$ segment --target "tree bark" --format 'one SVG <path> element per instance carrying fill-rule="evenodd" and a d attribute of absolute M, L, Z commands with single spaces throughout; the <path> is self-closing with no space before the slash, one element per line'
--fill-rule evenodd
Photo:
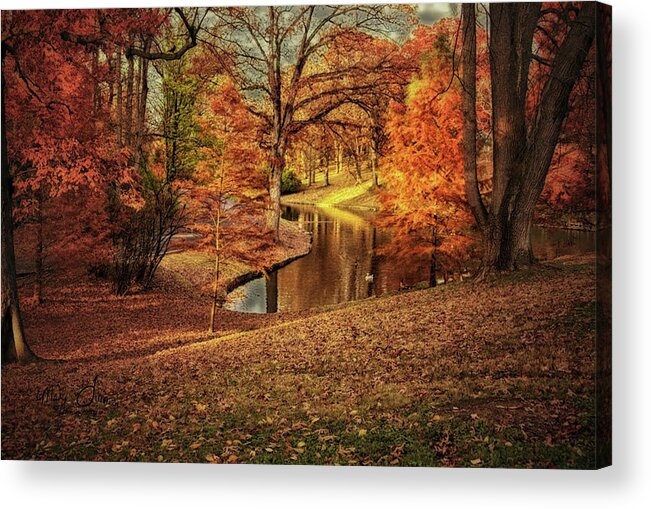
<path fill-rule="evenodd" d="M 437 268 L 436 251 L 437 239 L 436 230 L 435 226 L 432 230 L 432 242 L 433 248 L 430 254 L 430 258 L 429 287 L 437 287 Z"/>
<path fill-rule="evenodd" d="M 476 221 L 481 227 L 486 223 L 487 212 L 481 197 L 478 185 L 476 154 L 476 134 L 477 128 L 476 105 L 476 20 L 474 4 L 462 4 L 463 39 L 462 58 L 462 69 L 463 91 L 462 101 L 463 117 L 463 148 L 465 191 L 466 197 Z"/>
<path fill-rule="evenodd" d="M 109 54 L 107 57 L 109 69 L 109 92 L 106 104 L 109 112 L 112 110 L 115 96 L 115 90 L 116 62 L 114 54 Z"/>
<path fill-rule="evenodd" d="M 374 188 L 378 187 L 378 168 L 379 154 L 378 143 L 374 140 L 373 142 L 371 158 L 371 164 L 372 182 L 371 187 Z"/>
<path fill-rule="evenodd" d="M 41 191 L 37 191 L 37 208 L 36 213 L 37 239 L 35 253 L 35 268 L 34 299 L 36 304 L 40 305 L 42 301 L 43 271 L 43 260 L 44 238 L 43 224 L 44 220 L 43 213 L 43 200 Z"/>
<path fill-rule="evenodd" d="M 549 168 L 562 127 L 569 111 L 569 98 L 594 39 L 595 29 L 595 3 L 587 2 L 582 5 L 581 11 L 558 51 L 551 73 L 542 91 L 540 106 L 534 121 L 530 128 L 531 135 L 528 139 L 520 168 L 508 187 L 517 188 L 517 193 L 512 188 L 507 192 L 513 197 L 510 203 L 509 234 L 505 239 L 502 258 L 500 262 L 500 267 L 510 269 L 533 262 L 530 234 L 536 204 L 544 187 Z"/>
<path fill-rule="evenodd" d="M 7 148 L 5 103 L 6 97 L 6 87 L 5 78 L 3 73 L 1 87 L 2 95 L 1 118 L 2 127 L 1 150 L 1 230 L 2 247 L 1 251 L 2 291 L 1 299 L 2 303 L 1 333 L 2 339 L 2 362 L 28 362 L 36 359 L 28 345 L 25 338 L 20 307 L 16 276 L 16 267 L 14 245 L 14 238 L 12 180 L 10 173 Z M 2 56 L 4 61 L 4 50 Z"/>
<path fill-rule="evenodd" d="M 354 147 L 355 173 L 355 179 L 357 184 L 360 184 L 362 181 L 362 160 L 363 148 L 362 144 L 358 138 L 356 138 Z"/>
<path fill-rule="evenodd" d="M 341 142 L 337 141 L 335 143 L 335 147 L 336 169 L 336 173 L 338 174 L 340 173 L 343 166 L 343 148 Z"/>
<path fill-rule="evenodd" d="M 127 74 L 127 79 L 126 102 L 125 111 L 126 117 L 125 142 L 127 146 L 131 146 L 132 142 L 132 132 L 133 110 L 134 76 L 134 60 L 133 55 L 127 54 L 128 67 Z M 133 35 L 130 35 L 129 40 L 131 46 L 133 39 Z"/>
<path fill-rule="evenodd" d="M 429 282 L 429 286 L 433 288 L 437 286 L 436 260 L 435 254 L 433 251 L 430 257 L 430 263 Z"/>
<path fill-rule="evenodd" d="M 484 204 L 477 185 L 476 150 L 476 44 L 474 7 L 467 4 L 462 7 L 464 40 L 462 53 L 464 128 L 464 175 L 468 202 L 482 233 L 484 250 L 480 274 L 495 270 L 512 270 L 534 263 L 530 234 L 536 205 L 544 186 L 550 163 L 565 119 L 568 113 L 570 95 L 593 41 L 595 26 L 595 8 L 593 3 L 585 2 L 553 59 L 550 79 L 545 82 L 536 114 L 528 122 L 526 111 L 529 71 L 532 58 L 533 38 L 540 12 L 540 4 L 528 3 L 490 4 L 491 76 L 493 147 L 493 186 L 489 208 Z"/>
<path fill-rule="evenodd" d="M 216 329 L 216 318 L 218 299 L 220 271 L 221 257 L 220 247 L 221 221 L 222 195 L 225 173 L 225 163 L 223 153 L 222 160 L 220 165 L 220 169 L 216 216 L 214 220 L 215 232 L 215 259 L 213 285 L 209 331 L 214 333 Z"/>
<path fill-rule="evenodd" d="M 284 167 L 284 162 L 281 156 L 275 151 L 271 165 L 269 180 L 270 210 L 268 226 L 273 232 L 275 242 L 280 242 L 280 236 L 279 232 L 281 211 L 280 205 L 281 185 L 281 179 Z"/>
<path fill-rule="evenodd" d="M 99 67 L 99 50 L 96 46 L 94 49 L 93 47 L 92 68 L 93 78 L 94 82 L 93 87 L 93 108 L 95 114 L 101 109 L 101 91 L 99 83 L 98 73 Z"/>
<path fill-rule="evenodd" d="M 325 159 L 324 180 L 324 186 L 328 186 L 330 185 L 329 178 L 329 172 L 330 158 L 328 154 L 326 153 Z"/>
<path fill-rule="evenodd" d="M 136 153 L 139 135 L 139 120 L 141 96 L 141 83 L 143 63 L 142 59 L 134 60 L 134 74 L 133 97 L 132 130 L 131 147 L 134 154 Z"/>
<path fill-rule="evenodd" d="M 218 250 L 215 256 L 214 272 L 213 287 L 213 292 L 212 296 L 210 318 L 209 331 L 213 334 L 216 330 L 216 319 L 219 291 L 220 261 L 220 254 Z M 217 249 L 219 249 L 218 244 L 220 243 L 216 240 Z"/>
<path fill-rule="evenodd" d="M 280 242 L 280 231 L 279 233 L 281 210 L 280 203 L 282 174 L 285 168 L 285 158 L 287 142 L 286 136 L 283 132 L 281 124 L 281 106 L 279 101 L 275 104 L 278 110 L 275 115 L 271 152 L 270 170 L 269 179 L 270 211 L 268 219 L 268 226 L 273 232 L 275 242 Z"/>
<path fill-rule="evenodd" d="M 117 85 L 116 83 L 117 105 L 117 135 L 118 147 L 123 147 L 123 101 L 122 78 L 122 52 L 119 47 L 117 54 L 116 69 L 116 77 Z"/>
<path fill-rule="evenodd" d="M 137 128 L 135 146 L 135 151 L 138 162 L 141 162 L 143 156 L 142 149 L 143 140 L 144 140 L 147 99 L 148 95 L 148 74 L 149 60 L 142 58 L 140 65 L 141 69 L 140 86 L 140 90 L 137 113 Z M 149 51 L 151 44 L 151 38 L 147 38 L 144 45 L 145 52 Z"/>

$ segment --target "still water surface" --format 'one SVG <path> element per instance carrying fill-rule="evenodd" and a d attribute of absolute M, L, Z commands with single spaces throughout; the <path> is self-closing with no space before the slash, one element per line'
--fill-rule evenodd
<path fill-rule="evenodd" d="M 389 232 L 373 225 L 374 213 L 353 211 L 333 208 L 324 209 L 308 206 L 284 207 L 283 217 L 296 222 L 304 229 L 313 234 L 313 245 L 309 254 L 270 274 L 269 278 L 260 277 L 243 285 L 229 294 L 225 307 L 237 311 L 260 313 L 283 311 L 296 311 L 324 305 L 356 300 L 397 290 L 401 281 L 408 286 L 429 279 L 429 263 L 425 260 L 415 260 L 412 264 L 398 263 L 385 256 L 378 256 L 375 251 L 390 241 Z M 535 228 L 532 233 L 532 242 L 535 254 L 539 259 L 549 259 L 568 254 L 582 254 L 594 251 L 595 234 L 591 232 Z"/>

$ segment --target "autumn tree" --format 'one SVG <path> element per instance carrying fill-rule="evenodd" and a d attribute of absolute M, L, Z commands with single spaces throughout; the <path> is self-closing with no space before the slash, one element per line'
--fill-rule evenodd
<path fill-rule="evenodd" d="M 157 117 L 156 128 L 150 135 L 154 149 L 163 148 L 160 154 L 154 154 L 155 158 L 163 160 L 165 165 L 165 172 L 168 179 L 187 178 L 192 174 L 197 158 L 196 154 L 198 134 L 199 129 L 196 120 L 198 97 L 201 91 L 202 83 L 199 77 L 193 72 L 193 68 L 189 58 L 182 58 L 178 60 L 156 63 L 155 67 L 161 78 L 161 90 L 157 102 L 153 105 Z"/>
<path fill-rule="evenodd" d="M 595 226 L 595 175 L 596 157 L 595 142 L 597 130 L 595 111 L 597 103 L 596 76 L 598 45 L 593 44 L 570 95 L 568 113 L 561 130 L 536 212 L 537 221 L 544 221 L 564 224 L 577 221 L 584 225 Z M 534 37 L 538 57 L 532 63 L 532 82 L 528 108 L 533 110 L 540 98 L 544 84 L 550 71 L 546 62 L 554 57 L 558 44 L 568 29 L 567 24 L 558 22 L 557 17 L 545 16 L 540 20 L 538 29 Z"/>
<path fill-rule="evenodd" d="M 361 159 L 366 159 L 370 164 L 372 188 L 378 186 L 379 165 L 387 144 L 385 128 L 388 106 L 391 101 L 403 101 L 404 89 L 412 77 L 419 69 L 419 57 L 414 58 L 416 52 L 412 50 L 415 42 L 411 41 L 402 46 L 386 38 L 376 37 L 359 31 L 347 30 L 341 32 L 326 54 L 325 62 L 335 70 L 340 60 L 355 61 L 369 69 L 376 69 L 376 72 L 363 78 L 355 77 L 356 85 L 373 84 L 361 93 L 349 93 L 348 102 L 323 120 L 337 136 L 340 145 L 348 146 L 348 151 L 355 163 L 357 180 L 361 180 Z M 347 80 L 352 78 L 343 76 L 342 80 Z M 421 39 L 418 35 L 414 39 Z"/>
<path fill-rule="evenodd" d="M 62 246 L 67 239 L 68 258 L 75 251 L 85 251 L 85 263 L 98 266 L 116 251 L 111 242 L 124 229 L 126 216 L 113 205 L 120 203 L 125 210 L 141 207 L 141 177 L 136 168 L 144 159 L 148 89 L 148 62 L 155 60 L 175 60 L 197 44 L 197 34 L 206 10 L 190 9 L 99 10 L 18 11 L 3 13 L 2 39 L 3 157 L 2 209 L 3 213 L 3 360 L 27 360 L 32 357 L 24 341 L 16 283 L 13 238 L 14 201 L 23 193 L 31 193 L 44 201 L 55 199 L 57 222 L 68 226 L 58 232 Z M 179 49 L 162 46 L 156 34 L 171 22 L 176 15 L 186 35 Z M 85 206 L 79 211 L 79 200 L 84 200 Z M 41 215 L 39 221 L 51 220 Z"/>
<path fill-rule="evenodd" d="M 534 262 L 530 234 L 536 204 L 541 194 L 554 152 L 569 109 L 569 99 L 593 41 L 595 26 L 595 5 L 589 1 L 579 6 L 571 3 L 544 6 L 534 3 L 491 4 L 489 12 L 490 28 L 493 169 L 491 199 L 486 203 L 478 190 L 475 145 L 476 122 L 474 113 L 476 102 L 476 35 L 475 5 L 467 4 L 462 6 L 463 29 L 462 79 L 464 94 L 464 157 L 467 199 L 483 237 L 482 273 L 497 269 L 512 269 Z M 536 33 L 541 31 L 541 20 L 550 17 L 568 28 L 557 41 L 554 55 L 547 58 L 538 54 L 534 38 Z M 549 71 L 536 101 L 531 102 L 530 74 L 532 62 L 543 60 Z"/>
<path fill-rule="evenodd" d="M 170 164 L 176 164 L 175 157 L 170 157 L 166 165 L 166 172 L 157 172 L 155 163 L 149 153 L 154 146 L 149 126 L 150 100 L 150 61 L 159 67 L 186 59 L 190 50 L 196 46 L 198 34 L 207 11 L 203 9 L 177 9 L 107 10 L 93 11 L 97 20 L 87 26 L 69 26 L 60 34 L 64 40 L 104 56 L 107 70 L 95 85 L 98 104 L 107 100 L 107 112 L 115 126 L 118 147 L 123 148 L 128 157 L 128 165 L 134 168 L 138 177 L 139 203 L 129 203 L 122 201 L 113 188 L 108 190 L 111 199 L 109 203 L 110 221 L 115 227 L 111 236 L 113 246 L 111 259 L 92 269 L 99 274 L 106 274 L 113 281 L 115 294 L 127 293 L 135 283 L 144 288 L 149 286 L 171 238 L 180 227 L 182 212 L 173 183 L 175 171 L 170 171 Z M 174 125 L 173 121 L 168 117 L 164 125 Z M 169 90 L 163 90 L 163 97 L 169 96 Z"/>
<path fill-rule="evenodd" d="M 130 27 L 120 43 L 127 61 L 126 85 L 118 88 L 127 90 L 124 98 L 118 102 L 118 130 L 124 134 L 123 142 L 129 147 L 132 164 L 137 166 L 141 179 L 142 207 L 135 209 L 124 207 L 122 211 L 127 218 L 124 226 L 114 238 L 115 254 L 110 269 L 116 293 L 126 293 L 133 284 L 148 288 L 172 238 L 182 225 L 184 210 L 179 200 L 179 191 L 175 186 L 175 179 L 191 171 L 195 159 L 191 155 L 191 129 L 192 109 L 197 87 L 195 80 L 182 76 L 190 64 L 191 51 L 197 44 L 199 31 L 207 13 L 205 9 L 146 9 Z M 149 62 L 163 78 L 159 93 L 163 103 L 159 111 L 161 133 L 150 131 L 149 113 L 157 109 L 149 107 Z M 160 171 L 157 142 L 161 137 L 164 143 L 164 171 Z M 122 68 L 118 65 L 117 70 L 119 85 Z"/>
<path fill-rule="evenodd" d="M 324 68 L 321 64 L 325 50 L 335 41 L 342 29 L 352 29 L 369 33 L 387 35 L 407 22 L 406 10 L 385 6 L 362 5 L 332 6 L 299 6 L 217 8 L 213 10 L 216 21 L 208 30 L 215 56 L 247 98 L 247 109 L 263 122 L 269 157 L 269 191 L 271 202 L 269 225 L 278 240 L 280 213 L 280 190 L 287 149 L 291 137 L 305 127 L 323 118 L 347 101 L 350 96 L 374 88 L 366 78 L 377 70 L 359 65 L 357 61 L 347 62 L 342 58 L 336 68 Z M 355 77 L 363 78 L 363 83 L 355 83 Z"/>
<path fill-rule="evenodd" d="M 6 116 L 5 96 L 6 90 L 6 85 L 4 65 L 6 48 L 3 35 L 2 46 L 2 60 L 3 64 L 2 85 L 2 148 L 2 179 L 1 183 L 2 201 L 2 338 L 2 362 L 17 360 L 23 362 L 31 360 L 34 356 L 25 340 L 16 279 L 16 266 L 14 248 L 14 235 L 12 197 L 12 179 L 9 168 L 9 162 L 7 153 Z"/>
<path fill-rule="evenodd" d="M 106 204 L 108 186 L 115 185 L 125 197 L 131 194 L 134 182 L 106 121 L 104 107 L 98 100 L 97 82 L 92 73 L 102 74 L 97 65 L 96 52 L 71 42 L 62 36 L 62 27 L 86 27 L 96 22 L 96 13 L 90 11 L 8 12 L 3 18 L 2 49 L 3 82 L 2 86 L 3 110 L 2 126 L 3 138 L 2 184 L 3 236 L 3 360 L 29 360 L 32 356 L 24 340 L 16 285 L 13 237 L 14 203 L 21 193 L 29 192 L 40 196 L 42 201 L 49 195 L 58 198 L 60 204 L 93 188 L 99 199 L 89 201 L 88 206 Z M 77 221 L 88 232 L 98 231 L 93 227 L 102 216 L 87 209 L 77 213 Z M 95 239 L 98 250 L 106 246 L 100 237 Z"/>
<path fill-rule="evenodd" d="M 392 228 L 392 242 L 383 250 L 402 258 L 428 258 L 430 263 L 430 286 L 436 286 L 437 272 L 460 270 L 472 247 L 471 218 L 465 204 L 463 177 L 461 96 L 457 86 L 449 87 L 449 75 L 452 64 L 453 42 L 450 38 L 451 23 L 445 20 L 435 30 L 436 37 L 433 41 L 433 48 L 426 52 L 419 75 L 409 84 L 405 104 L 392 102 L 387 125 L 389 152 L 384 159 L 381 174 L 386 183 L 385 190 L 380 194 L 384 213 L 382 223 Z"/>
<path fill-rule="evenodd" d="M 261 169 L 261 152 L 258 145 L 256 121 L 244 106 L 241 96 L 231 82 L 227 81 L 217 89 L 210 91 L 211 98 L 207 107 L 197 119 L 201 127 L 201 158 L 189 186 L 188 199 L 193 214 L 190 228 L 201 236 L 201 246 L 213 255 L 214 259 L 212 294 L 210 312 L 209 331 L 215 332 L 217 310 L 225 298 L 226 289 L 223 285 L 221 269 L 225 259 L 230 258 L 246 261 L 254 267 L 262 267 L 259 252 L 271 243 L 263 216 L 267 196 L 264 175 Z"/>

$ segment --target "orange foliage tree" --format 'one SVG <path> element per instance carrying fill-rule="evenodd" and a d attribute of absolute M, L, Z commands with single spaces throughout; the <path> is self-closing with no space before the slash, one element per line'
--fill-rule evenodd
<path fill-rule="evenodd" d="M 24 340 L 17 292 L 13 233 L 14 219 L 34 221 L 56 239 L 51 252 L 60 251 L 62 260 L 78 259 L 88 266 L 98 266 L 111 259 L 119 248 L 115 243 L 129 227 L 128 220 L 143 204 L 141 175 L 137 166 L 145 163 L 143 148 L 145 144 L 149 61 L 178 59 L 197 44 L 197 34 L 206 10 L 184 9 L 97 10 L 15 11 L 3 13 L 2 24 L 2 134 L 2 261 L 3 273 L 2 314 L 3 360 L 29 360 L 32 356 Z M 179 49 L 165 50 L 168 46 L 156 36 L 177 26 Z M 43 254 L 37 246 L 37 269 Z"/>
<path fill-rule="evenodd" d="M 213 10 L 214 22 L 207 30 L 210 37 L 205 40 L 211 46 L 214 56 L 246 96 L 247 107 L 262 123 L 268 150 L 270 208 L 268 220 L 277 241 L 279 232 L 281 179 L 286 163 L 287 151 L 294 136 L 306 127 L 322 120 L 362 90 L 374 88 L 370 78 L 383 73 L 385 68 L 382 62 L 380 68 L 361 64 L 355 59 L 339 58 L 335 67 L 325 65 L 324 53 L 334 45 L 343 32 L 363 32 L 384 37 L 406 25 L 413 13 L 411 8 L 383 5 L 363 5 L 335 6 L 317 5 L 288 9 L 284 7 L 253 7 L 219 8 Z"/>
<path fill-rule="evenodd" d="M 462 135 L 461 98 L 456 86 L 450 86 L 449 79 L 452 66 L 452 48 L 448 30 L 449 24 L 444 23 L 436 29 L 432 50 L 425 53 L 420 72 L 408 87 L 405 104 L 392 103 L 386 128 L 389 139 L 389 151 L 383 162 L 381 174 L 387 185 L 381 196 L 384 212 L 382 222 L 393 229 L 393 241 L 384 249 L 402 257 L 429 256 L 431 264 L 430 285 L 435 286 L 437 269 L 445 272 L 460 269 L 472 245 L 470 231 L 471 217 L 465 205 L 461 140 Z"/>
<path fill-rule="evenodd" d="M 217 307 L 224 301 L 226 289 L 221 284 L 221 271 L 224 260 L 230 257 L 246 262 L 256 268 L 261 268 L 260 252 L 274 242 L 265 225 L 264 211 L 268 201 L 267 197 L 265 175 L 261 168 L 262 152 L 259 147 L 258 128 L 255 119 L 244 106 L 241 96 L 230 80 L 215 90 L 209 91 L 212 97 L 208 106 L 197 119 L 201 129 L 200 159 L 192 179 L 188 184 L 189 188 L 188 197 L 190 213 L 190 228 L 200 236 L 200 247 L 211 253 L 214 258 L 213 282 L 209 328 L 210 332 L 215 332 Z"/>
<path fill-rule="evenodd" d="M 125 163 L 125 154 L 117 145 L 107 118 L 106 104 L 98 100 L 102 70 L 98 67 L 97 52 L 71 41 L 60 35 L 72 27 L 82 30 L 96 22 L 97 13 L 92 11 L 28 11 L 3 14 L 2 49 L 2 194 L 2 261 L 3 271 L 2 306 L 2 341 L 3 360 L 29 360 L 32 356 L 24 340 L 15 276 L 15 261 L 13 239 L 14 205 L 18 203 L 18 218 L 32 215 L 40 216 L 39 221 L 47 220 L 35 206 L 50 198 L 57 207 L 55 217 L 67 217 L 69 229 L 62 229 L 58 246 L 67 246 L 68 256 L 80 249 L 86 257 L 102 256 L 107 246 L 107 235 L 111 233 L 105 208 L 109 198 L 109 188 L 127 200 L 133 199 L 134 176 Z M 77 208 L 75 216 L 66 216 L 67 207 L 81 196 L 90 197 L 87 207 Z M 92 242 L 84 243 L 64 241 L 89 236 L 94 237 Z"/>

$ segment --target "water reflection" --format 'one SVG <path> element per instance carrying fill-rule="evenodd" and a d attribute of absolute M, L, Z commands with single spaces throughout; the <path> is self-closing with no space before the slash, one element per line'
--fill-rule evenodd
<path fill-rule="evenodd" d="M 536 257 L 542 260 L 550 260 L 561 256 L 594 252 L 595 250 L 595 232 L 575 230 L 568 230 L 553 228 L 533 228 L 531 234 L 532 246 Z"/>
<path fill-rule="evenodd" d="M 411 263 L 398 263 L 384 256 L 378 256 L 375 251 L 389 241 L 389 233 L 377 228 L 373 223 L 374 214 L 333 208 L 323 209 L 306 206 L 284 207 L 283 217 L 296 222 L 314 236 L 311 253 L 272 273 L 268 278 L 261 277 L 246 284 L 230 294 L 225 307 L 233 310 L 258 313 L 282 311 L 294 311 L 325 305 L 356 300 L 397 290 L 401 284 L 410 285 L 429 280 L 430 265 L 427 259 L 415 260 Z M 594 251 L 594 234 L 589 232 L 579 232 L 559 230 L 534 229 L 532 240 L 536 256 L 546 260 L 562 255 Z"/>

